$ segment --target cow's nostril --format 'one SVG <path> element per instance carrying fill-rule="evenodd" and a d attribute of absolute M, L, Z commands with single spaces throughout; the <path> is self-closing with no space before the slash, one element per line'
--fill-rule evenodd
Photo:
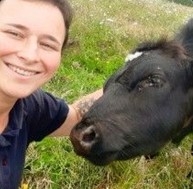
<path fill-rule="evenodd" d="M 84 133 L 82 140 L 85 142 L 91 142 L 95 139 L 96 133 L 95 134 L 94 130 L 92 130 L 88 133 Z"/>
<path fill-rule="evenodd" d="M 87 128 L 83 131 L 82 136 L 81 144 L 85 149 L 89 150 L 92 146 L 94 144 L 95 144 L 98 137 L 98 135 L 94 127 L 95 126 L 91 126 Z"/>

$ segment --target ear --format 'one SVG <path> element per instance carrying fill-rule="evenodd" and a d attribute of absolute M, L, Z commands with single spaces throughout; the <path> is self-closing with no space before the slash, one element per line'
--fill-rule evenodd
<path fill-rule="evenodd" d="M 185 49 L 189 56 L 193 58 L 193 18 L 191 18 L 181 29 L 177 35 L 176 35 L 174 39 L 182 45 Z"/>

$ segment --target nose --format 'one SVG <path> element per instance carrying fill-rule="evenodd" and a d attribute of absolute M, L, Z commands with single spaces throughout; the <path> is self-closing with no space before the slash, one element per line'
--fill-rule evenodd
<path fill-rule="evenodd" d="M 99 141 L 99 135 L 96 129 L 93 125 L 90 126 L 84 129 L 79 132 L 76 128 L 72 130 L 71 135 L 70 135 L 72 143 L 74 146 L 76 153 L 80 155 L 88 155 L 93 146 Z"/>
<path fill-rule="evenodd" d="M 33 63 L 38 62 L 40 58 L 39 59 L 38 48 L 38 42 L 36 38 L 37 37 L 29 37 L 24 43 L 21 48 L 18 52 L 18 57 L 24 61 L 26 62 L 24 63 Z"/>

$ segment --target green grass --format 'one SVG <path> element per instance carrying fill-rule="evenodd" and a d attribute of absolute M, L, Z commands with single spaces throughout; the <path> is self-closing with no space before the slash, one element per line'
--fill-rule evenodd
<path fill-rule="evenodd" d="M 44 87 L 47 90 L 71 103 L 76 99 L 83 95 L 102 87 L 106 79 L 117 69 L 124 64 L 124 59 L 128 52 L 143 40 L 156 39 L 164 35 L 171 37 L 175 32 L 179 26 L 193 14 L 193 10 L 192 6 L 176 1 L 152 0 L 117 0 L 113 1 L 107 0 L 71 0 L 75 13 L 73 24 L 70 33 L 70 43 L 63 56 L 63 60 L 59 70 L 52 80 Z M 181 146 L 177 148 L 171 144 L 168 144 L 155 159 L 148 161 L 141 157 L 131 160 L 123 162 L 115 162 L 108 166 L 104 167 L 97 167 L 91 164 L 87 161 L 75 155 L 68 138 L 47 138 L 39 143 L 34 143 L 29 147 L 26 160 L 26 166 L 24 172 L 24 183 L 28 183 L 28 187 L 34 189 L 188 189 L 190 185 L 189 181 L 186 176 L 192 167 L 192 158 L 190 154 L 190 149 L 192 142 L 192 135 L 184 140 Z"/>

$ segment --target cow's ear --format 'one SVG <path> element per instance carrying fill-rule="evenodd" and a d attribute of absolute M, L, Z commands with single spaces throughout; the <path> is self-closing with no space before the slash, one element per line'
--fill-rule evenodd
<path fill-rule="evenodd" d="M 185 49 L 189 56 L 193 58 L 193 18 L 191 18 L 181 29 L 176 35 L 174 39 L 182 45 Z"/>

